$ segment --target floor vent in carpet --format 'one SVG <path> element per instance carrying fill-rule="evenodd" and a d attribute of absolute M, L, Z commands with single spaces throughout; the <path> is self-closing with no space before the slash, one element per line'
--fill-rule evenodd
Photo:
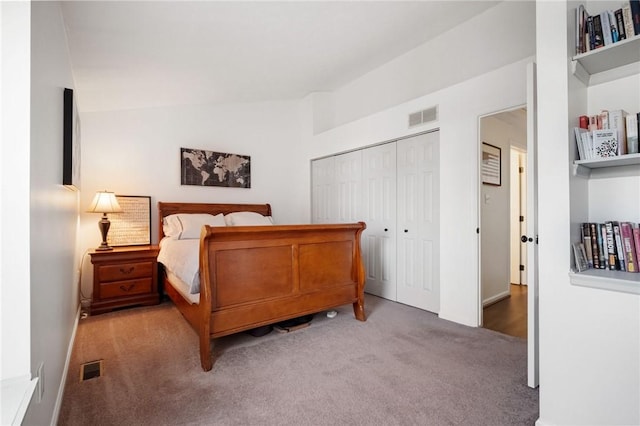
<path fill-rule="evenodd" d="M 103 369 L 103 365 L 102 360 L 98 360 L 82 364 L 80 368 L 80 382 L 85 381 L 90 379 L 97 378 L 102 376 Z"/>

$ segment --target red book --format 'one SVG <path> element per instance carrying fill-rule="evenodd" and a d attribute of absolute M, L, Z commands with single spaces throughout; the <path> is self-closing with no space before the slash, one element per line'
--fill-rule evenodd
<path fill-rule="evenodd" d="M 632 229 L 635 244 L 636 254 L 637 256 L 640 255 L 640 226 L 638 225 L 634 225 Z M 639 268 L 640 266 L 640 260 L 639 262 Z"/>
<path fill-rule="evenodd" d="M 589 125 L 589 117 L 584 115 L 579 117 L 579 127 L 583 129 L 588 129 Z"/>

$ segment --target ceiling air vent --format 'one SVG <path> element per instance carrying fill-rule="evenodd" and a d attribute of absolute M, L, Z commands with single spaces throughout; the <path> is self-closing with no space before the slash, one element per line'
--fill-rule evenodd
<path fill-rule="evenodd" d="M 439 107 L 435 106 L 430 108 L 420 111 L 409 114 L 409 127 L 412 127 L 431 122 L 438 121 L 438 108 Z"/>

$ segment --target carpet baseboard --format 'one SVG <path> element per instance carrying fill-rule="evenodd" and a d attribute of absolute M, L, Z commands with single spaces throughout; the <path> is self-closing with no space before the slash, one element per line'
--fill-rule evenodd
<path fill-rule="evenodd" d="M 51 426 L 56 426 L 58 423 L 60 411 L 63 399 L 66 382 L 76 335 L 82 310 L 82 305 L 79 303 L 68 347 L 64 366 L 53 412 L 51 422 Z"/>

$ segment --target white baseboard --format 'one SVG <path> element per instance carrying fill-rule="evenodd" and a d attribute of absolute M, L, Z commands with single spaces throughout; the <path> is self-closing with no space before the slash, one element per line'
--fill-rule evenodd
<path fill-rule="evenodd" d="M 60 384 L 52 417 L 51 426 L 55 426 L 58 424 L 58 420 L 61 406 L 64 394 L 64 390 L 65 386 L 70 363 L 70 361 L 74 344 L 78 325 L 82 310 L 82 306 L 80 304 L 77 311 L 73 329 L 68 347 L 67 354 L 64 367 Z"/>
<path fill-rule="evenodd" d="M 483 301 L 483 307 L 487 307 L 487 306 L 505 299 L 510 296 L 510 291 L 508 290 L 504 290 L 506 291 L 497 294 L 491 297 L 484 300 Z"/>

